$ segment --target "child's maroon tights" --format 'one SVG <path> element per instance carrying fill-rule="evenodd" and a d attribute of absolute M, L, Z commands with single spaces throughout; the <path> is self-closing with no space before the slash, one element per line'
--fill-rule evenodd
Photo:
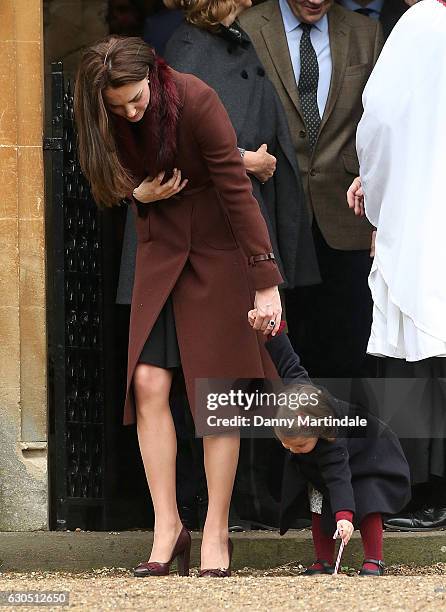
<path fill-rule="evenodd" d="M 360 530 L 364 551 L 364 557 L 377 560 L 382 560 L 383 556 L 382 535 L 383 534 L 381 513 L 373 513 L 365 516 L 360 525 Z M 321 520 L 321 515 L 312 512 L 312 534 L 316 557 L 317 559 L 326 561 L 333 566 L 334 558 L 335 540 L 330 536 L 325 534 L 322 529 Z M 351 521 L 352 516 L 349 512 L 350 519 L 347 515 L 347 512 L 341 512 L 336 514 L 336 520 L 346 519 Z M 362 568 L 372 569 L 376 569 L 376 565 L 365 563 Z M 323 569 L 319 563 L 315 563 L 310 567 L 313 569 Z"/>
<path fill-rule="evenodd" d="M 312 534 L 314 547 L 317 560 L 325 560 L 331 565 L 333 565 L 333 560 L 335 545 L 335 541 L 332 537 L 325 534 L 322 529 L 321 522 L 321 515 L 312 512 Z M 311 569 L 322 569 L 321 563 L 314 563 L 311 567 Z"/>
<path fill-rule="evenodd" d="M 360 531 L 363 544 L 365 559 L 370 558 L 368 559 L 383 560 L 383 535 L 382 518 L 380 513 L 372 513 L 365 516 L 360 525 Z M 364 569 L 376 570 L 376 564 L 365 563 L 363 566 Z"/>

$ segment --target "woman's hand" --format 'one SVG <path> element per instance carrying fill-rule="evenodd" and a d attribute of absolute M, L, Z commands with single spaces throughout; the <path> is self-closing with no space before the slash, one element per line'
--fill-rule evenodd
<path fill-rule="evenodd" d="M 249 320 L 255 330 L 263 331 L 264 335 L 271 334 L 275 336 L 280 326 L 282 310 L 281 301 L 278 286 L 268 288 L 256 291 L 254 303 L 255 315 L 255 319 L 249 318 Z"/>
<path fill-rule="evenodd" d="M 251 309 L 253 310 L 248 311 L 248 321 L 252 328 L 254 325 L 257 314 L 257 309 Z"/>
<path fill-rule="evenodd" d="M 152 177 L 147 177 L 138 187 L 133 190 L 133 195 L 139 202 L 148 203 L 170 198 L 180 192 L 188 183 L 188 179 L 181 180 L 181 171 L 175 168 L 171 179 L 165 183 L 161 184 L 165 175 L 165 171 L 161 172 L 152 180 Z"/>
<path fill-rule="evenodd" d="M 343 542 L 345 546 L 349 541 L 353 533 L 354 529 L 353 524 L 349 521 L 344 519 L 337 522 L 337 531 Z"/>
<path fill-rule="evenodd" d="M 365 216 L 364 205 L 364 195 L 361 181 L 360 177 L 356 177 L 347 192 L 347 201 L 349 208 L 353 209 L 356 216 Z"/>
<path fill-rule="evenodd" d="M 276 168 L 276 158 L 267 152 L 267 144 L 262 144 L 257 151 L 246 151 L 244 155 L 243 159 L 247 173 L 253 174 L 260 182 L 264 183 L 273 176 Z"/>

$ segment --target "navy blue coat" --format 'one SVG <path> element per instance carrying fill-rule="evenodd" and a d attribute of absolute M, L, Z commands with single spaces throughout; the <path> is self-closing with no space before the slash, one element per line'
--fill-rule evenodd
<path fill-rule="evenodd" d="M 285 461 L 282 490 L 280 529 L 281 535 L 287 531 L 295 519 L 309 516 L 308 489 L 309 482 L 323 494 L 322 525 L 325 533 L 333 533 L 335 529 L 335 512 L 348 509 L 354 513 L 354 523 L 356 527 L 368 513 L 396 514 L 409 502 L 411 494 L 409 468 L 398 439 L 388 426 L 371 414 L 364 414 L 364 410 L 330 396 L 335 417 L 367 416 L 367 426 L 362 429 L 351 427 L 339 429 L 336 441 L 330 442 L 320 438 L 312 452 L 305 454 L 294 454 L 289 452 Z M 284 383 L 311 383 L 306 370 L 301 366 L 299 357 L 294 351 L 286 335 L 282 334 L 266 342 L 266 347 Z"/>

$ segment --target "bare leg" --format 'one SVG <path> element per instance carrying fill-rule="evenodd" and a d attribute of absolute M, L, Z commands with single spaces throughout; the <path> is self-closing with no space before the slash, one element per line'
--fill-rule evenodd
<path fill-rule="evenodd" d="M 154 541 L 149 561 L 168 562 L 182 526 L 177 507 L 176 494 L 176 458 L 177 446 L 175 429 L 169 406 L 169 395 L 172 379 L 172 372 L 152 365 L 139 364 L 135 371 L 134 380 L 137 420 L 137 430 L 140 449 L 154 508 L 155 516 Z"/>
<path fill-rule="evenodd" d="M 240 440 L 238 433 L 232 435 L 210 436 L 205 437 L 203 441 L 204 447 L 204 458 L 208 492 L 208 510 L 204 528 L 201 552 L 201 569 L 227 568 L 229 563 L 228 550 L 228 523 L 229 509 L 238 459 Z"/>

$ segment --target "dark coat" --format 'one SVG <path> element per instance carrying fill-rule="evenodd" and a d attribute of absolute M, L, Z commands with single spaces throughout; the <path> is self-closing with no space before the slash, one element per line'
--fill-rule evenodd
<path fill-rule="evenodd" d="M 144 25 L 144 31 L 143 36 L 144 40 L 154 48 L 158 56 L 164 56 L 165 47 L 168 41 L 177 27 L 183 22 L 184 17 L 182 11 L 178 10 L 171 10 L 163 8 L 156 13 L 146 18 Z"/>
<path fill-rule="evenodd" d="M 385 423 L 360 409 L 336 398 L 330 397 L 335 417 L 367 417 L 367 426 L 363 428 L 349 427 L 340 429 L 334 442 L 319 439 L 312 452 L 305 454 L 294 454 L 289 452 L 285 461 L 282 491 L 280 529 L 281 535 L 286 532 L 296 517 L 309 516 L 308 493 L 309 482 L 323 494 L 322 525 L 327 534 L 335 531 L 335 513 L 342 510 L 351 510 L 354 514 L 354 523 L 357 527 L 368 513 L 396 514 L 407 504 L 411 495 L 409 468 L 400 444 L 396 436 Z M 266 346 L 281 377 L 286 384 L 293 382 L 311 382 L 306 371 L 302 366 L 286 335 L 282 334 L 268 341 Z"/>
<path fill-rule="evenodd" d="M 384 4 L 380 16 L 380 20 L 383 30 L 384 37 L 387 38 L 398 21 L 401 17 L 406 11 L 409 7 L 404 0 L 384 0 Z"/>
<path fill-rule="evenodd" d="M 379 18 L 382 28 L 384 37 L 386 40 L 399 19 L 409 7 L 404 0 L 384 0 L 381 12 Z M 342 0 L 337 0 L 337 3 L 344 7 Z"/>
<path fill-rule="evenodd" d="M 140 206 L 144 211 L 144 215 L 136 215 L 137 248 L 135 277 L 130 321 L 127 383 L 124 418 L 124 424 L 134 423 L 135 419 L 132 385 L 134 372 L 143 346 L 168 296 L 172 296 L 176 328 L 191 413 L 195 412 L 194 387 L 196 378 L 274 377 L 275 369 L 263 345 L 264 337 L 252 330 L 247 322 L 247 311 L 252 307 L 255 290 L 281 284 L 282 278 L 274 260 L 260 257 L 272 253 L 266 225 L 251 192 L 251 186 L 238 151 L 235 134 L 227 114 L 216 93 L 196 77 L 168 70 L 178 92 L 180 110 L 177 126 L 177 152 L 174 163 L 190 181 L 185 189 L 170 199 Z M 121 160 L 138 182 L 150 173 L 150 168 L 141 176 L 140 160 L 153 141 L 153 136 L 143 119 L 135 126 L 119 116 L 116 120 L 116 136 Z"/>
<path fill-rule="evenodd" d="M 250 175 L 254 196 L 258 202 L 268 226 L 270 237 L 279 267 L 289 287 L 308 285 L 320 282 L 318 269 L 302 183 L 284 110 L 279 98 L 263 67 L 247 34 L 242 31 L 241 45 L 228 37 L 228 29 L 218 33 L 213 33 L 184 22 L 174 33 L 165 49 L 165 58 L 169 65 L 181 72 L 193 74 L 215 89 L 227 111 L 237 136 L 238 147 L 255 152 L 263 142 L 268 145 L 268 151 L 277 158 L 276 172 L 273 177 L 262 185 L 256 177 Z"/>

